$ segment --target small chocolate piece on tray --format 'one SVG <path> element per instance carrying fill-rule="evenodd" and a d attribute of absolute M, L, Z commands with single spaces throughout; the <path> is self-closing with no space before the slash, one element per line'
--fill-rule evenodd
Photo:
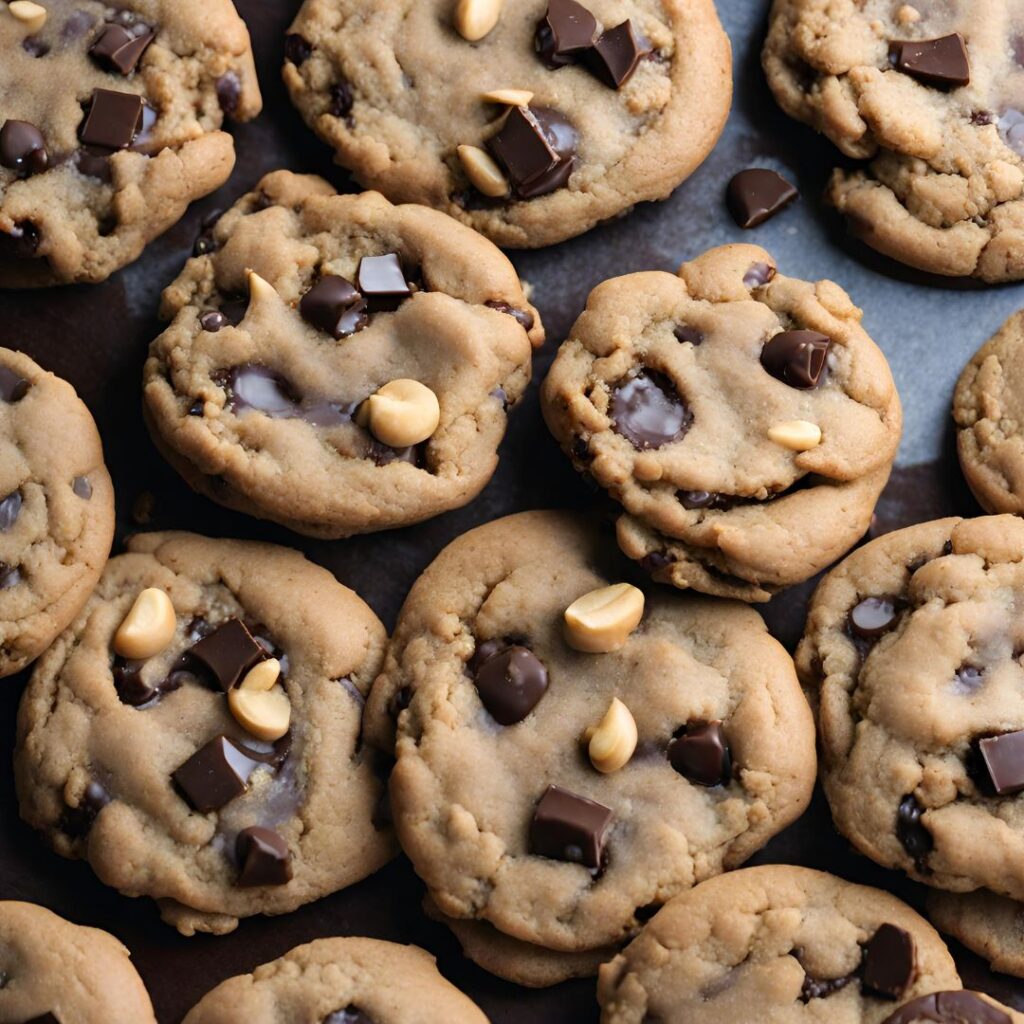
<path fill-rule="evenodd" d="M 798 190 L 777 172 L 767 169 L 753 168 L 741 171 L 732 177 L 727 187 L 726 197 L 729 210 L 738 226 L 745 229 L 756 227 L 772 217 L 798 196 Z"/>
<path fill-rule="evenodd" d="M 546 791 L 537 806 L 529 829 L 530 851 L 539 856 L 581 864 L 592 869 L 601 868 L 607 833 L 614 814 L 610 808 L 552 784 Z"/>

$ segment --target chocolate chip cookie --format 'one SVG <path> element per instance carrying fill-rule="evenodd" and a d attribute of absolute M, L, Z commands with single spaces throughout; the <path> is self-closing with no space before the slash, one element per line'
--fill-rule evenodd
<path fill-rule="evenodd" d="M 36 1024 L 156 1024 L 156 1018 L 144 984 L 131 963 L 129 951 L 113 936 L 98 929 L 76 926 L 41 907 L 24 902 L 0 901 L 0 1020 Z"/>
<path fill-rule="evenodd" d="M 488 922 L 509 937 L 567 954 L 593 950 L 624 940 L 670 896 L 740 863 L 804 811 L 812 788 L 815 764 L 812 721 L 787 654 L 767 633 L 761 618 L 746 606 L 665 592 L 647 596 L 620 575 L 628 568 L 607 539 L 570 513 L 527 512 L 470 531 L 450 545 L 416 583 L 403 610 L 367 710 L 367 728 L 375 743 L 387 747 L 389 712 L 397 714 L 396 762 L 389 788 L 398 837 L 439 910 L 449 917 Z"/>
<path fill-rule="evenodd" d="M 886 892 L 846 882 L 828 874 L 799 867 L 775 865 L 740 870 L 709 880 L 670 901 L 619 957 L 601 968 L 598 989 L 602 1024 L 634 1024 L 654 1020 L 668 1024 L 791 1024 L 828 1021 L 832 1024 L 907 1024 L 919 1020 L 959 1021 L 965 1019 L 930 1016 L 890 1017 L 899 1003 L 943 989 L 958 992 L 962 987 L 952 958 L 936 931 L 912 909 Z"/>
<path fill-rule="evenodd" d="M 367 938 L 326 938 L 295 948 L 281 958 L 258 967 L 252 974 L 232 978 L 215 987 L 186 1016 L 183 1024 L 234 1024 L 243 1020 L 250 1024 L 286 1024 L 297 1020 L 328 1024 L 475 1024 L 488 1024 L 484 1014 L 437 971 L 433 957 L 423 949 Z"/>
<path fill-rule="evenodd" d="M 181 275 L 164 293 L 162 312 L 172 325 L 153 342 L 144 373 L 145 413 L 156 443 L 191 486 L 223 505 L 278 522 L 306 535 L 334 538 L 413 523 L 470 502 L 493 475 L 509 409 L 521 398 L 530 380 L 532 347 L 544 341 L 543 328 L 507 258 L 488 241 L 440 213 L 418 206 L 394 206 L 377 194 L 339 195 L 322 179 L 283 172 L 271 173 L 217 222 Z"/>
<path fill-rule="evenodd" d="M 655 271 L 613 279 L 598 286 L 561 348 L 541 392 L 548 425 L 576 468 L 604 488 L 623 508 L 617 527 L 620 546 L 659 582 L 749 601 L 764 601 L 781 588 L 810 578 L 852 547 L 867 530 L 875 503 L 887 480 L 901 433 L 901 408 L 887 360 L 861 327 L 861 312 L 839 286 L 827 280 L 811 284 L 779 274 L 769 253 L 755 246 L 733 245 L 711 250 L 672 274 Z"/>
<path fill-rule="evenodd" d="M 970 488 L 981 505 L 990 513 L 1024 513 L 1024 433 L 1021 426 L 1024 414 L 1024 311 L 1012 316 L 992 338 L 982 346 L 965 368 L 958 382 L 954 396 L 953 415 L 958 429 L 957 440 L 961 466 Z"/>
<path fill-rule="evenodd" d="M 852 554 L 825 578 L 812 600 L 806 632 L 797 654 L 798 671 L 817 705 L 824 786 L 837 827 L 865 855 L 935 887 L 964 892 L 983 887 L 1024 900 L 1024 755 L 1024 669 L 1021 664 L 1024 636 L 1018 605 L 1024 593 L 1024 522 L 1013 516 L 928 522 L 883 536 Z"/>
<path fill-rule="evenodd" d="M 873 248 L 908 265 L 937 274 L 996 282 L 1024 279 L 1024 51 L 1018 43 L 1024 32 L 1024 11 L 1015 0 L 960 0 L 956 3 L 899 3 L 886 0 L 835 3 L 830 0 L 775 0 L 763 60 L 769 84 L 784 111 L 828 136 L 846 156 L 866 161 L 862 166 L 834 172 L 827 197 L 847 218 L 853 232 Z"/>
<path fill-rule="evenodd" d="M 164 918 L 184 934 L 230 932 L 244 915 L 285 913 L 357 881 L 380 867 L 393 854 L 391 835 L 373 824 L 381 794 L 373 760 L 358 741 L 364 696 L 378 669 L 386 637 L 382 625 L 359 597 L 295 552 L 267 545 L 170 533 L 134 536 L 126 554 L 112 559 L 84 611 L 40 661 L 20 705 L 15 770 L 21 814 L 62 855 L 86 859 L 103 882 L 129 895 L 157 898 Z"/>
<path fill-rule="evenodd" d="M 0 678 L 17 672 L 39 655 L 78 613 L 96 583 L 109 554 L 114 530 L 114 499 L 111 481 L 104 463 L 101 441 L 91 414 L 68 383 L 41 368 L 26 355 L 0 347 Z"/>
<path fill-rule="evenodd" d="M 390 0 L 369 5 L 356 0 L 306 0 L 285 38 L 284 80 L 302 117 L 364 187 L 379 190 L 393 201 L 423 203 L 450 214 L 504 246 L 535 248 L 559 242 L 629 210 L 636 202 L 666 198 L 709 154 L 725 123 L 731 100 L 731 50 L 711 0 L 463 0 Z"/>
<path fill-rule="evenodd" d="M 246 122 L 262 108 L 248 32 L 229 0 L 122 0 L 113 6 L 98 0 L 46 0 L 45 4 L 13 3 L 0 8 L 0 94 L 5 98 L 0 118 L 0 287 L 30 287 L 70 282 L 99 282 L 140 255 L 145 245 L 178 221 L 190 203 L 225 183 L 235 163 L 232 137 L 221 129 L 225 116 Z"/>
<path fill-rule="evenodd" d="M 987 960 L 995 971 L 1024 978 L 1024 906 L 1016 901 L 985 890 L 978 890 L 968 893 L 954 893 L 933 889 L 928 893 L 927 914 L 935 926 Z"/>

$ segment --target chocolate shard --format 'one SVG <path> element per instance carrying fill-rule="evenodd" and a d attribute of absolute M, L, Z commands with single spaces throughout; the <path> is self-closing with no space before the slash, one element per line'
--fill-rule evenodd
<path fill-rule="evenodd" d="M 233 688 L 250 668 L 265 658 L 264 649 L 257 643 L 241 621 L 233 617 L 196 643 L 189 651 L 190 656 L 202 663 L 211 673 L 221 688 L 226 692 Z"/>
<path fill-rule="evenodd" d="M 190 805 L 199 812 L 204 813 L 218 810 L 246 791 L 249 777 L 258 765 L 257 761 L 250 758 L 223 733 L 212 740 L 194 754 L 172 773 L 172 778 Z"/>
<path fill-rule="evenodd" d="M 630 80 L 643 58 L 651 53 L 651 46 L 636 30 L 631 20 L 627 20 L 619 25 L 602 33 L 587 56 L 589 66 L 596 76 L 611 88 L 619 89 Z"/>
<path fill-rule="evenodd" d="M 134 71 L 143 54 L 155 37 L 155 30 L 140 23 L 129 28 L 115 23 L 106 23 L 100 35 L 89 49 L 90 56 L 105 70 L 127 76 Z"/>
<path fill-rule="evenodd" d="M 793 388 L 803 390 L 817 388 L 823 381 L 827 367 L 827 360 L 831 345 L 831 338 L 814 330 L 793 330 L 780 332 L 772 337 L 762 348 L 760 359 L 762 365 L 767 372 L 777 379 Z"/>
<path fill-rule="evenodd" d="M 582 864 L 592 869 L 601 868 L 607 835 L 613 816 L 611 808 L 553 785 L 548 787 L 537 806 L 529 828 L 529 845 L 531 853 L 548 858 Z"/>
<path fill-rule="evenodd" d="M 902 928 L 887 923 L 880 926 L 865 946 L 861 968 L 862 986 L 882 998 L 893 999 L 901 998 L 912 984 L 917 973 L 916 952 L 912 936 Z"/>
<path fill-rule="evenodd" d="M 527 310 L 518 309 L 503 301 L 499 300 L 488 300 L 483 304 L 487 307 L 511 316 L 528 332 L 533 328 L 535 320 L 532 314 Z"/>
<path fill-rule="evenodd" d="M 721 720 L 688 727 L 673 739 L 668 748 L 668 758 L 673 768 L 692 782 L 705 787 L 712 787 L 729 784 L 732 774 L 732 759 L 730 749 Z"/>
<path fill-rule="evenodd" d="M 953 88 L 965 86 L 970 83 L 970 65 L 964 38 L 959 32 L 935 39 L 914 41 L 894 41 L 890 43 L 890 55 L 896 69 L 926 84 L 942 88 Z"/>
<path fill-rule="evenodd" d="M 131 145 L 142 122 L 143 112 L 143 99 L 135 94 L 103 89 L 95 89 L 86 119 L 80 133 L 80 138 L 84 144 L 111 150 L 123 150 Z"/>
<path fill-rule="evenodd" d="M 0 401 L 11 404 L 18 402 L 25 396 L 29 387 L 28 381 L 7 367 L 0 365 Z"/>
<path fill-rule="evenodd" d="M 978 741 L 978 749 L 989 780 L 995 793 L 1000 796 L 1008 796 L 1024 791 L 1024 730 L 983 738 Z"/>
<path fill-rule="evenodd" d="M 784 178 L 773 170 L 753 168 L 741 171 L 732 177 L 727 187 L 726 198 L 728 208 L 738 226 L 744 229 L 750 229 L 765 222 L 798 197 L 798 190 Z"/>
<path fill-rule="evenodd" d="M 369 307 L 371 313 L 395 310 L 401 302 L 412 294 L 403 269 L 401 258 L 398 253 L 393 252 L 382 255 L 363 257 L 358 268 L 356 285 Z"/>
<path fill-rule="evenodd" d="M 614 389 L 609 414 L 615 431 L 629 441 L 638 450 L 656 449 L 682 439 L 691 427 L 694 415 L 679 395 L 673 382 L 664 374 L 647 369 Z"/>
<path fill-rule="evenodd" d="M 550 108 L 514 106 L 510 109 L 500 130 L 488 140 L 487 145 L 493 155 L 505 168 L 516 196 L 521 199 L 530 199 L 552 192 L 566 185 L 574 167 L 577 138 L 576 130 L 564 116 Z"/>
<path fill-rule="evenodd" d="M 551 0 L 544 17 L 538 23 L 535 35 L 535 47 L 538 54 L 548 67 L 555 69 L 577 62 L 597 42 L 601 29 L 593 14 L 583 5 L 572 0 Z"/>
<path fill-rule="evenodd" d="M 475 684 L 482 702 L 489 713 L 500 725 L 507 726 L 515 724 L 527 717 L 543 697 L 548 687 L 548 673 L 543 663 L 527 648 L 514 645 L 485 657 L 475 669 Z"/>
<path fill-rule="evenodd" d="M 25 176 L 41 173 L 49 167 L 49 159 L 43 135 L 35 125 L 24 121 L 7 119 L 0 130 L 0 164 Z"/>
<path fill-rule="evenodd" d="M 882 1024 L 920 1024 L 927 1021 L 936 1024 L 1012 1024 L 1012 1018 L 998 1007 L 987 1002 L 978 995 L 969 991 L 948 991 L 921 996 L 909 1002 L 885 1019 Z"/>
<path fill-rule="evenodd" d="M 869 597 L 860 601 L 849 613 L 849 622 L 851 629 L 855 635 L 864 639 L 876 640 L 891 628 L 897 620 L 896 602 L 890 597 Z"/>
<path fill-rule="evenodd" d="M 306 292 L 299 304 L 300 315 L 310 324 L 339 340 L 354 334 L 368 325 L 367 304 L 354 285 L 345 278 L 338 275 L 324 275 Z"/>
<path fill-rule="evenodd" d="M 277 886 L 287 884 L 293 877 L 290 852 L 287 843 L 276 831 L 260 826 L 251 826 L 239 832 L 236 842 L 236 858 L 241 869 L 236 884 L 240 888 L 264 886 Z"/>

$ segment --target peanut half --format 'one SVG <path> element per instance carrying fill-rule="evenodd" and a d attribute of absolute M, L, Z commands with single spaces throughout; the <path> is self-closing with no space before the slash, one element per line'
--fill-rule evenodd
<path fill-rule="evenodd" d="M 810 450 L 816 447 L 821 443 L 822 437 L 821 429 L 815 424 L 805 420 L 781 421 L 768 429 L 768 436 L 770 440 L 791 450 L 799 452 Z"/>
<path fill-rule="evenodd" d="M 501 14 L 502 0 L 458 0 L 455 10 L 453 21 L 456 30 L 467 41 L 474 42 L 484 38 L 496 26 Z"/>
<path fill-rule="evenodd" d="M 515 89 L 497 89 L 484 93 L 481 97 L 483 102 L 491 103 L 508 106 L 528 106 L 534 95 L 532 91 Z"/>
<path fill-rule="evenodd" d="M 588 653 L 607 653 L 621 648 L 642 619 L 645 601 L 643 592 L 631 584 L 619 583 L 589 592 L 572 603 L 564 612 L 566 640 L 576 650 Z"/>
<path fill-rule="evenodd" d="M 493 158 L 481 148 L 469 145 L 459 145 L 456 150 L 470 184 L 484 195 L 493 198 L 508 196 L 510 190 L 509 182 Z"/>
<path fill-rule="evenodd" d="M 135 660 L 144 660 L 160 653 L 167 647 L 175 634 L 177 622 L 173 605 L 165 592 L 157 588 L 146 588 L 138 595 L 132 607 L 116 632 L 113 641 L 114 652 L 121 656 Z"/>
<path fill-rule="evenodd" d="M 384 444 L 396 448 L 409 447 L 427 440 L 437 428 L 440 420 L 440 411 L 438 399 L 432 390 L 418 381 L 407 379 L 398 379 L 386 384 L 367 400 L 365 412 L 366 424 L 373 435 Z"/>
<path fill-rule="evenodd" d="M 628 763 L 636 749 L 638 738 L 637 726 L 633 717 L 627 706 L 619 698 L 614 698 L 601 721 L 598 725 L 587 730 L 585 737 L 588 744 L 588 754 L 594 768 L 603 773 L 616 772 Z"/>
<path fill-rule="evenodd" d="M 12 0 L 8 6 L 9 12 L 20 22 L 25 25 L 30 34 L 39 32 L 45 24 L 48 14 L 46 8 L 32 0 Z"/>
<path fill-rule="evenodd" d="M 290 701 L 283 688 L 276 685 L 280 675 L 280 663 L 275 659 L 267 659 L 250 670 L 239 685 L 228 692 L 228 705 L 234 717 L 245 730 L 255 737 L 267 742 L 276 741 L 286 734 L 290 726 L 291 708 Z"/>

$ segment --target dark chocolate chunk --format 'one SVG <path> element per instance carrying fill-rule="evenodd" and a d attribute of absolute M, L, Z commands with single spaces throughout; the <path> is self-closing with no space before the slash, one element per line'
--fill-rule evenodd
<path fill-rule="evenodd" d="M 111 181 L 110 154 L 108 150 L 83 146 L 76 151 L 74 157 L 75 166 L 82 174 L 104 182 Z"/>
<path fill-rule="evenodd" d="M 484 707 L 498 723 L 505 726 L 516 724 L 528 716 L 542 698 L 548 687 L 548 673 L 543 663 L 528 648 L 514 645 L 485 657 L 475 669 L 475 684 Z M 485 643 L 476 654 L 483 655 L 488 647 Z"/>
<path fill-rule="evenodd" d="M 628 440 L 638 450 L 657 448 L 679 440 L 685 436 L 693 422 L 692 413 L 679 395 L 673 382 L 664 374 L 647 369 L 613 390 L 610 415 L 615 431 Z"/>
<path fill-rule="evenodd" d="M 16 403 L 24 397 L 29 387 L 28 381 L 7 367 L 0 365 L 0 401 L 10 404 Z"/>
<path fill-rule="evenodd" d="M 896 999 L 901 998 L 913 982 L 917 972 L 915 945 L 912 936 L 905 930 L 891 924 L 882 924 L 865 946 L 861 970 L 862 987 L 883 998 Z"/>
<path fill-rule="evenodd" d="M 95 88 L 86 120 L 79 135 L 83 143 L 111 150 L 123 150 L 131 145 L 142 122 L 144 104 L 142 98 L 135 94 Z"/>
<path fill-rule="evenodd" d="M 492 153 L 506 169 L 515 194 L 519 199 L 528 199 L 552 192 L 566 185 L 574 167 L 577 136 L 576 131 L 569 121 L 556 111 L 541 107 L 535 108 L 516 106 L 511 108 L 502 127 L 487 143 Z"/>
<path fill-rule="evenodd" d="M 189 655 L 203 664 L 211 673 L 221 688 L 226 692 L 233 688 L 256 663 L 265 659 L 265 652 L 262 646 L 256 642 L 244 624 L 237 618 L 231 618 L 201 639 L 188 651 Z"/>
<path fill-rule="evenodd" d="M 322 1022 L 322 1024 L 376 1024 L 373 1018 L 354 1005 L 351 1005 L 331 1013 Z"/>
<path fill-rule="evenodd" d="M 761 262 L 756 262 L 749 267 L 743 279 L 744 285 L 749 288 L 761 287 L 768 283 L 775 277 L 776 271 L 774 267 L 769 264 Z"/>
<path fill-rule="evenodd" d="M 668 758 L 673 768 L 689 780 L 701 786 L 712 787 L 728 784 L 732 774 L 732 759 L 729 745 L 721 721 L 715 721 L 686 728 L 671 741 L 668 748 Z"/>
<path fill-rule="evenodd" d="M 158 112 L 144 100 L 136 135 L 131 146 L 132 151 L 144 152 L 151 138 L 151 130 L 158 118 Z"/>
<path fill-rule="evenodd" d="M 23 578 L 19 568 L 0 561 L 0 590 L 6 590 L 11 589 L 21 583 Z"/>
<path fill-rule="evenodd" d="M 155 37 L 155 30 L 139 22 L 130 29 L 117 23 L 106 23 L 100 35 L 89 49 L 90 56 L 105 70 L 127 76 L 133 72 L 143 54 Z"/>
<path fill-rule="evenodd" d="M 404 273 L 401 258 L 397 253 L 393 252 L 385 255 L 362 257 L 357 272 L 356 286 L 369 307 L 370 312 L 394 311 L 402 301 L 411 295 L 411 289 Z"/>
<path fill-rule="evenodd" d="M 15 224 L 14 229 L 9 232 L 0 232 L 0 259 L 9 259 L 18 260 L 35 258 L 40 242 L 40 236 L 38 228 L 32 223 L 28 221 L 23 221 Z"/>
<path fill-rule="evenodd" d="M 918 1024 L 922 1022 L 933 1022 L 937 1024 L 1012 1024 L 1012 1018 L 999 1008 L 988 1003 L 971 991 L 950 991 L 929 994 L 912 1000 L 886 1018 L 883 1024 Z"/>
<path fill-rule="evenodd" d="M 812 330 L 793 330 L 780 332 L 772 337 L 762 348 L 760 360 L 765 370 L 774 377 L 793 388 L 803 390 L 817 388 L 823 381 L 832 340 L 828 336 Z"/>
<path fill-rule="evenodd" d="M 618 89 L 628 82 L 635 72 L 641 60 L 651 52 L 651 45 L 638 34 L 631 20 L 627 20 L 619 25 L 603 32 L 587 55 L 588 64 L 595 74 L 609 87 Z"/>
<path fill-rule="evenodd" d="M 0 500 L 0 533 L 6 533 L 13 527 L 17 520 L 22 507 L 23 501 L 20 491 L 15 491 Z"/>
<path fill-rule="evenodd" d="M 738 172 L 729 182 L 726 193 L 726 201 L 731 214 L 739 227 L 749 229 L 762 224 L 799 196 L 797 189 L 779 174 L 769 169 L 752 168 Z"/>
<path fill-rule="evenodd" d="M 24 121 L 7 119 L 0 130 L 0 164 L 21 174 L 27 176 L 45 171 L 49 165 L 49 159 L 43 135 L 35 125 Z"/>
<path fill-rule="evenodd" d="M 369 321 L 367 314 L 367 304 L 354 285 L 345 278 L 337 275 L 325 275 L 318 280 L 301 299 L 299 306 L 301 316 L 314 326 L 340 340 L 353 334 L 366 327 Z"/>
<path fill-rule="evenodd" d="M 740 500 L 716 492 L 700 491 L 679 491 L 677 494 L 681 505 L 688 510 L 722 510 L 732 508 Z"/>
<path fill-rule="evenodd" d="M 116 656 L 112 670 L 115 688 L 119 698 L 126 705 L 137 708 L 149 707 L 158 702 L 164 695 L 180 688 L 186 682 L 197 678 L 183 664 L 173 670 L 162 680 L 153 684 L 148 683 L 142 679 L 142 669 L 146 662 L 126 659 Z M 187 658 L 181 660 L 187 663 Z"/>
<path fill-rule="evenodd" d="M 216 333 L 228 324 L 227 318 L 219 311 L 209 311 L 201 315 L 200 320 L 200 325 L 204 331 L 211 333 Z"/>
<path fill-rule="evenodd" d="M 980 689 L 984 681 L 984 671 L 976 666 L 968 665 L 962 665 L 957 671 L 954 678 L 953 689 L 958 695 L 965 695 L 973 693 Z"/>
<path fill-rule="evenodd" d="M 253 825 L 239 832 L 236 842 L 236 857 L 241 870 L 235 885 L 244 888 L 251 887 L 284 885 L 292 879 L 292 869 L 289 849 L 287 843 L 275 830 Z"/>
<path fill-rule="evenodd" d="M 696 347 L 702 344 L 705 339 L 704 333 L 698 329 L 690 326 L 679 324 L 674 329 L 674 335 L 677 340 L 682 343 L 688 343 Z"/>
<path fill-rule="evenodd" d="M 81 838 L 88 833 L 100 812 L 110 803 L 112 798 L 103 785 L 95 781 L 91 781 L 87 785 L 78 807 L 67 807 L 61 819 L 61 830 L 73 838 Z"/>
<path fill-rule="evenodd" d="M 1016 731 L 995 736 L 983 738 L 978 741 L 978 750 L 991 785 L 997 795 L 1006 796 L 1024 791 L 1024 731 Z"/>
<path fill-rule="evenodd" d="M 499 300 L 488 300 L 483 305 L 511 316 L 528 332 L 534 327 L 534 316 L 529 311 L 520 309 L 513 307 L 507 303 Z"/>
<path fill-rule="evenodd" d="M 284 51 L 286 60 L 297 66 L 301 66 L 311 55 L 314 46 L 298 33 L 288 33 L 285 38 Z"/>
<path fill-rule="evenodd" d="M 172 773 L 172 778 L 191 806 L 202 813 L 218 810 L 246 791 L 249 778 L 259 763 L 249 757 L 225 735 L 220 735 L 205 745 Z"/>
<path fill-rule="evenodd" d="M 329 94 L 330 98 L 329 113 L 335 117 L 349 119 L 354 105 L 354 95 L 350 83 L 346 81 L 341 81 L 330 88 Z"/>
<path fill-rule="evenodd" d="M 1014 108 L 1008 108 L 1001 115 L 998 122 L 1000 134 L 1007 145 L 1017 153 L 1024 156 L 1024 113 Z"/>
<path fill-rule="evenodd" d="M 601 868 L 607 834 L 613 815 L 611 808 L 553 785 L 548 787 L 537 806 L 530 824 L 529 835 L 530 852 L 536 855 L 584 865 L 592 869 Z"/>
<path fill-rule="evenodd" d="M 818 979 L 806 973 L 801 986 L 800 1001 L 806 1004 L 812 1000 L 826 998 L 846 987 L 855 977 L 854 973 L 833 979 Z"/>
<path fill-rule="evenodd" d="M 237 296 L 231 295 L 224 298 L 220 305 L 220 311 L 231 326 L 237 326 L 243 319 L 248 309 L 249 301 L 249 296 Z"/>
<path fill-rule="evenodd" d="M 861 638 L 874 640 L 881 636 L 895 624 L 897 617 L 896 601 L 888 597 L 870 597 L 862 600 L 849 613 L 849 624 L 854 634 Z"/>
<path fill-rule="evenodd" d="M 229 371 L 226 382 L 226 389 L 229 393 L 228 408 L 235 413 L 253 409 L 272 417 L 291 418 L 297 414 L 298 399 L 289 382 L 269 368 L 256 364 L 245 364 L 233 368 Z"/>
<path fill-rule="evenodd" d="M 220 107 L 230 117 L 236 113 L 242 90 L 241 82 L 237 73 L 233 70 L 228 70 L 216 80 L 215 89 Z"/>
<path fill-rule="evenodd" d="M 926 84 L 943 88 L 953 88 L 967 85 L 970 81 L 970 66 L 965 42 L 962 34 L 954 33 L 937 39 L 912 41 L 893 41 L 890 45 L 890 53 L 894 66 L 899 70 Z"/>
<path fill-rule="evenodd" d="M 588 9 L 574 0 L 550 0 L 545 16 L 539 21 L 535 34 L 535 47 L 538 54 L 548 67 L 555 69 L 577 62 L 596 43 L 601 31 L 598 22 Z"/>
<path fill-rule="evenodd" d="M 50 46 L 34 36 L 29 36 L 22 40 L 22 49 L 33 58 L 40 58 L 46 56 L 50 51 Z"/>
<path fill-rule="evenodd" d="M 897 837 L 905 850 L 914 860 L 919 871 L 925 870 L 925 863 L 927 856 L 934 848 L 934 839 L 921 820 L 924 809 L 912 793 L 902 799 L 897 812 L 896 827 Z"/>
<path fill-rule="evenodd" d="M 72 482 L 72 489 L 74 494 L 78 497 L 84 500 L 90 500 L 93 493 L 93 488 L 91 483 L 87 476 L 76 476 Z"/>

